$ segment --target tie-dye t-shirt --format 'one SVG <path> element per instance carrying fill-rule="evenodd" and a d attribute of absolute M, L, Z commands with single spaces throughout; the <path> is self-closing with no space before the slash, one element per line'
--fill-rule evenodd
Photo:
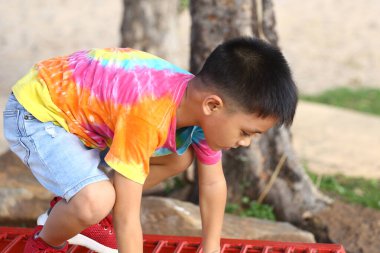
<path fill-rule="evenodd" d="M 43 122 L 51 121 L 79 137 L 86 146 L 93 148 L 104 149 L 110 147 L 105 159 L 108 165 L 131 180 L 143 184 L 149 172 L 149 161 L 150 157 L 170 154 L 175 152 L 182 155 L 191 144 L 200 162 L 207 164 L 214 164 L 220 160 L 221 154 L 210 149 L 206 142 L 202 129 L 196 126 L 176 129 L 176 109 L 180 103 L 189 81 L 193 75 L 158 57 L 141 51 L 125 48 L 114 48 L 110 49 L 93 49 L 76 52 L 67 56 L 59 57 L 39 62 L 12 89 L 16 97 L 25 108 L 38 119 Z"/>

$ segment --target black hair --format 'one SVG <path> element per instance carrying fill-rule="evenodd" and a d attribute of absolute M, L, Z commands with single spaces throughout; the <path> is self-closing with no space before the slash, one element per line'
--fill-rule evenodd
<path fill-rule="evenodd" d="M 202 80 L 204 87 L 214 89 L 222 95 L 228 101 L 238 106 L 238 108 L 248 113 L 255 113 L 260 117 L 264 117 L 271 116 L 277 118 L 279 124 L 291 125 L 293 120 L 297 104 L 298 97 L 296 85 L 292 79 L 291 71 L 285 58 L 279 49 L 261 40 L 249 37 L 240 37 L 225 42 L 217 47 L 209 56 L 206 60 L 201 70 L 196 76 Z"/>

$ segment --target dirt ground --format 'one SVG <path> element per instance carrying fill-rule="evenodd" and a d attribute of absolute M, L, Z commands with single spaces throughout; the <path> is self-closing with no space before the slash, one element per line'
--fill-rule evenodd
<path fill-rule="evenodd" d="M 320 174 L 341 174 L 352 177 L 362 177 L 370 179 L 380 179 L 380 161 L 379 157 L 380 145 L 380 117 L 345 109 L 310 102 L 300 101 L 297 110 L 291 130 L 293 135 L 293 145 L 303 165 L 313 172 Z"/>
<path fill-rule="evenodd" d="M 277 30 L 279 34 L 279 43 L 289 61 L 298 84 L 302 92 L 311 94 L 337 86 L 348 86 L 352 87 L 369 86 L 380 88 L 380 52 L 377 47 L 380 43 L 380 19 L 378 19 L 378 13 L 380 9 L 380 1 L 376 0 L 357 1 L 353 0 L 320 0 L 314 1 L 292 0 L 273 0 L 277 19 Z"/>
<path fill-rule="evenodd" d="M 343 245 L 347 253 L 372 253 L 379 252 L 380 246 L 380 212 L 373 209 L 361 207 L 361 206 L 343 203 L 337 200 L 331 207 L 320 213 L 309 223 L 308 230 L 314 233 L 318 242 L 333 243 L 337 243 Z"/>

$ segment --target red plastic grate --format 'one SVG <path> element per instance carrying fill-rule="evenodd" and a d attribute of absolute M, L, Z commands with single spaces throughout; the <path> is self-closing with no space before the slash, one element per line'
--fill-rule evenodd
<path fill-rule="evenodd" d="M 279 242 L 252 240 L 222 239 L 221 244 L 221 252 L 224 253 L 304 253 L 346 253 L 344 249 L 341 245 L 333 244 L 293 243 L 291 242 Z M 161 236 L 163 235 L 144 235 L 144 253 L 202 253 L 200 243 L 201 239 L 197 237 Z M 26 228 L 0 227 L 0 253 L 18 253 L 22 252 L 26 241 L 28 237 L 34 229 Z M 71 245 L 68 252 L 71 253 L 94 253 L 91 250 L 78 246 Z"/>

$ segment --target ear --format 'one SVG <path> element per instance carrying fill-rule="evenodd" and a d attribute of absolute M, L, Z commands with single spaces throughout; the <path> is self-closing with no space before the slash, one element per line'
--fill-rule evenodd
<path fill-rule="evenodd" d="M 206 115 L 210 115 L 222 109 L 223 109 L 224 105 L 223 100 L 217 95 L 209 95 L 205 97 L 202 104 L 202 109 L 204 114 Z"/>

